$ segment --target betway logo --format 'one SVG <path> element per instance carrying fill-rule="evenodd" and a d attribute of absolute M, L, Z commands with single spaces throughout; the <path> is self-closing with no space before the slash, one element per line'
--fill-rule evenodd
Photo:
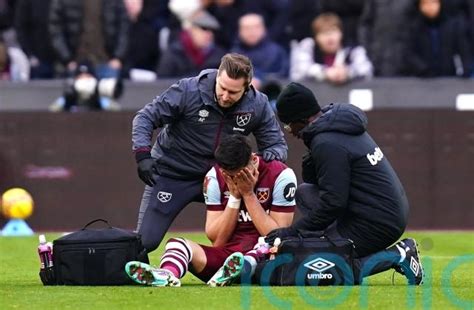
<path fill-rule="evenodd" d="M 382 160 L 384 156 L 382 152 L 379 147 L 376 147 L 374 153 L 372 154 L 368 153 L 366 156 L 372 166 L 378 165 L 377 164 L 378 162 Z"/>
<path fill-rule="evenodd" d="M 245 132 L 245 129 L 243 128 L 233 127 L 233 131 Z"/>

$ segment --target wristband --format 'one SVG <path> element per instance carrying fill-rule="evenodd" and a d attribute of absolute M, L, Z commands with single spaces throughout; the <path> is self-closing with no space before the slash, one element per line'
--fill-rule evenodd
<path fill-rule="evenodd" d="M 227 207 L 233 209 L 240 209 L 241 199 L 239 199 L 231 195 L 230 195 L 227 203 Z"/>
<path fill-rule="evenodd" d="M 141 147 L 143 148 L 139 148 L 134 151 L 135 155 L 135 159 L 137 163 L 144 159 L 149 158 L 151 158 L 150 148 L 146 147 Z"/>

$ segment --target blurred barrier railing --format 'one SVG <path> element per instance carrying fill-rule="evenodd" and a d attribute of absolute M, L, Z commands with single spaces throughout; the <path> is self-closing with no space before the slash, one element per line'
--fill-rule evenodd
<path fill-rule="evenodd" d="M 437 79 L 395 78 L 379 78 L 367 81 L 357 81 L 341 86 L 334 86 L 324 83 L 302 82 L 314 91 L 321 105 L 333 102 L 349 102 L 368 109 L 401 108 L 445 108 L 452 109 L 469 107 L 474 110 L 474 79 L 441 78 Z M 64 81 L 60 80 L 45 80 L 43 81 L 31 81 L 27 83 L 18 83 L 0 82 L 0 111 L 47 110 L 49 105 L 62 93 Z M 177 80 L 159 80 L 149 83 L 140 83 L 125 81 L 124 95 L 119 100 L 124 110 L 137 111 Z M 280 81 L 283 86 L 289 81 Z"/>

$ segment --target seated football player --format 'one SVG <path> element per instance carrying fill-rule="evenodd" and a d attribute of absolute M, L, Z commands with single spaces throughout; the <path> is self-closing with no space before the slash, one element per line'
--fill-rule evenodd
<path fill-rule="evenodd" d="M 156 268 L 142 262 L 132 261 L 126 264 L 125 269 L 129 277 L 139 284 L 155 286 L 181 286 L 180 280 L 188 270 L 202 281 L 207 282 L 217 273 L 224 264 L 228 266 L 242 266 L 243 255 L 231 255 L 232 262 L 225 259 L 235 252 L 245 253 L 251 251 L 260 236 L 264 236 L 274 229 L 288 226 L 292 223 L 295 207 L 296 177 L 292 169 L 278 161 L 265 162 L 252 151 L 248 138 L 241 135 L 233 135 L 222 139 L 215 153 L 216 164 L 206 175 L 203 188 L 207 209 L 205 231 L 213 246 L 202 245 L 183 238 L 172 238 L 168 240 L 159 267 Z M 241 271 L 230 268 L 233 273 Z"/>

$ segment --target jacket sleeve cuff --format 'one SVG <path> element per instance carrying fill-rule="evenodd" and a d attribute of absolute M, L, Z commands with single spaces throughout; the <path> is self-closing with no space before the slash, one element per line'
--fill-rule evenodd
<path fill-rule="evenodd" d="M 135 150 L 134 151 L 135 155 L 135 159 L 137 163 L 144 159 L 151 158 L 151 155 L 150 148 L 146 147 L 141 147 L 143 148 L 139 148 Z"/>

